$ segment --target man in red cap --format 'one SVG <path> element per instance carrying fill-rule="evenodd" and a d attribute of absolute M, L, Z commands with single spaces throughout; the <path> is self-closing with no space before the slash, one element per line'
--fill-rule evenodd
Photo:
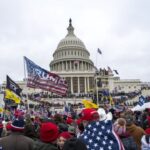
<path fill-rule="evenodd" d="M 57 150 L 59 149 L 55 146 L 57 138 L 58 138 L 59 134 L 59 130 L 57 125 L 51 122 L 45 122 L 41 124 L 40 131 L 40 141 L 36 141 L 35 145 L 35 149 L 33 150 Z"/>
<path fill-rule="evenodd" d="M 60 134 L 57 140 L 57 144 L 60 150 L 64 149 L 63 148 L 64 144 L 67 140 L 72 138 L 72 135 L 70 133 L 66 131 L 67 132 L 64 132 L 60 133 Z"/>
<path fill-rule="evenodd" d="M 94 121 L 98 121 L 99 120 L 99 116 L 98 112 L 94 109 L 90 108 L 85 108 L 87 109 L 83 109 L 80 114 L 80 119 L 82 120 L 84 127 L 89 123 Z"/>

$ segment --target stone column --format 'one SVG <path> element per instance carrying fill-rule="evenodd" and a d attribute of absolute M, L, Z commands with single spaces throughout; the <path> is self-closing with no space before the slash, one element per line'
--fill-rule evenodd
<path fill-rule="evenodd" d="M 57 62 L 57 71 L 59 71 L 59 64 Z"/>
<path fill-rule="evenodd" d="M 56 71 L 58 71 L 58 64 L 56 64 L 55 67 L 56 67 Z"/>
<path fill-rule="evenodd" d="M 73 77 L 71 77 L 71 94 L 73 94 Z"/>
<path fill-rule="evenodd" d="M 80 93 L 80 77 L 78 77 L 78 93 Z"/>
<path fill-rule="evenodd" d="M 71 65 L 71 61 L 69 61 L 70 69 L 71 70 L 72 70 Z"/>
<path fill-rule="evenodd" d="M 60 61 L 58 65 L 59 67 L 59 71 L 61 71 L 61 66 Z"/>
<path fill-rule="evenodd" d="M 80 62 L 78 62 L 78 70 L 79 72 L 79 68 Z"/>
<path fill-rule="evenodd" d="M 85 93 L 87 93 L 87 88 L 86 81 L 86 77 L 84 77 L 84 81 L 85 89 Z"/>
<path fill-rule="evenodd" d="M 61 63 L 62 67 L 62 70 L 64 70 L 64 62 Z"/>
<path fill-rule="evenodd" d="M 60 61 L 59 66 L 59 67 L 62 72 L 62 64 L 61 66 L 62 63 Z"/>
<path fill-rule="evenodd" d="M 82 72 L 84 69 L 83 64 L 83 60 L 82 63 Z"/>
<path fill-rule="evenodd" d="M 89 77 L 87 77 L 87 81 L 88 93 L 90 89 L 89 82 Z"/>
<path fill-rule="evenodd" d="M 68 72 L 68 61 L 66 61 L 66 69 Z"/>

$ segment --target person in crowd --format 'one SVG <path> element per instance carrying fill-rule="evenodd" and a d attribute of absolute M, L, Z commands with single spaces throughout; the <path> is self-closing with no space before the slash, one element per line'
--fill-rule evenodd
<path fill-rule="evenodd" d="M 124 118 L 126 121 L 126 129 L 128 133 L 132 136 L 138 147 L 138 150 L 141 150 L 141 139 L 144 134 L 145 136 L 145 132 L 144 129 L 134 124 L 134 117 L 132 113 L 131 112 L 127 112 L 124 114 Z"/>
<path fill-rule="evenodd" d="M 137 149 L 137 144 L 135 142 L 133 138 L 126 130 L 126 120 L 123 118 L 118 118 L 115 122 L 113 126 L 114 130 L 117 134 L 121 140 L 124 146 L 125 150 L 137 150 L 138 148 Z"/>
<path fill-rule="evenodd" d="M 76 126 L 77 124 L 76 129 L 76 137 L 78 137 L 82 134 L 84 130 L 84 126 L 81 119 L 77 119 L 76 122 Z"/>
<path fill-rule="evenodd" d="M 44 122 L 43 124 L 42 122 L 39 132 L 40 132 L 39 135 L 40 140 L 35 142 L 35 149 L 33 150 L 58 150 L 57 146 L 56 145 L 57 139 L 59 135 L 59 130 L 57 125 L 51 122 Z"/>
<path fill-rule="evenodd" d="M 23 119 L 18 117 L 19 118 L 17 118 L 12 122 L 11 127 L 11 131 L 10 135 L 6 136 L 7 137 L 2 137 L 0 140 L 0 148 L 3 150 L 33 150 L 34 148 L 34 141 L 30 138 L 23 135 L 24 127 L 25 123 Z"/>
<path fill-rule="evenodd" d="M 68 132 L 64 132 L 60 133 L 60 134 L 57 140 L 57 143 L 59 150 L 62 150 L 65 142 L 71 138 L 73 136 Z"/>
<path fill-rule="evenodd" d="M 89 123 L 90 123 L 94 121 L 99 121 L 99 116 L 98 112 L 94 109 L 90 108 L 85 108 L 87 109 L 83 109 L 79 115 L 81 120 L 82 120 L 82 122 L 85 128 Z"/>
<path fill-rule="evenodd" d="M 106 113 L 105 109 L 103 108 L 99 108 L 97 111 L 99 115 L 99 120 L 101 121 L 108 120 L 112 120 L 113 118 L 112 113 L 110 112 Z"/>
<path fill-rule="evenodd" d="M 0 114 L 0 138 L 2 136 L 3 128 L 3 124 L 2 121 L 3 123 L 3 119 Z"/>
<path fill-rule="evenodd" d="M 84 125 L 85 128 L 83 132 L 80 136 L 79 139 L 81 139 L 86 145 L 88 150 L 96 150 L 103 149 L 103 150 L 107 149 L 124 150 L 124 148 L 121 142 L 114 131 L 112 125 L 112 120 L 106 120 L 108 119 L 100 120 L 99 114 L 96 110 L 92 109 L 83 109 L 80 116 L 83 121 Z"/>
<path fill-rule="evenodd" d="M 64 145 L 63 148 L 63 150 L 87 150 L 87 148 L 84 142 L 83 143 L 80 139 L 74 138 L 70 138 L 72 139 L 67 140 Z"/>
<path fill-rule="evenodd" d="M 34 125 L 30 124 L 26 124 L 25 126 L 24 135 L 33 139 L 36 140 L 37 136 Z"/>

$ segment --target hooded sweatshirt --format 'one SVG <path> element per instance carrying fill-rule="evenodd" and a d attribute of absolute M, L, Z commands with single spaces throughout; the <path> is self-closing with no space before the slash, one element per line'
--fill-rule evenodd
<path fill-rule="evenodd" d="M 131 125 L 126 127 L 128 128 L 126 128 L 127 130 L 134 139 L 138 147 L 138 150 L 141 150 L 141 140 L 142 136 L 146 133 L 145 132 L 142 128 L 137 126 L 134 124 Z"/>

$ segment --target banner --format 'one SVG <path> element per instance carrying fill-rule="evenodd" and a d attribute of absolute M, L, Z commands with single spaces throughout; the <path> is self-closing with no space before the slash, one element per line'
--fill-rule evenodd
<path fill-rule="evenodd" d="M 20 94 L 22 90 L 17 83 L 15 83 L 7 74 L 6 81 L 6 89 L 10 89 L 9 90 L 14 92 L 16 95 L 20 96 Z"/>
<path fill-rule="evenodd" d="M 28 75 L 27 86 L 33 88 L 37 88 L 48 91 L 55 93 L 59 95 L 63 95 L 62 96 L 67 94 L 68 86 L 66 80 L 62 78 L 58 75 L 50 72 L 44 69 L 37 65 L 26 57 L 24 57 L 26 63 L 27 71 Z"/>
<path fill-rule="evenodd" d="M 20 94 L 22 90 L 17 83 L 15 83 L 7 74 L 6 79 L 6 84 L 5 97 L 3 98 L 13 100 L 14 102 L 18 104 L 18 102 L 19 104 L 21 100 L 20 96 L 22 96 Z"/>
<path fill-rule="evenodd" d="M 19 104 L 21 100 L 21 98 L 13 92 L 11 90 L 7 89 L 5 91 L 5 99 L 9 99 L 15 101 L 15 103 Z"/>
<path fill-rule="evenodd" d="M 82 102 L 85 108 L 95 108 L 95 109 L 99 108 L 97 104 L 96 106 L 96 104 L 91 102 L 92 101 L 86 100 L 82 100 Z"/>

